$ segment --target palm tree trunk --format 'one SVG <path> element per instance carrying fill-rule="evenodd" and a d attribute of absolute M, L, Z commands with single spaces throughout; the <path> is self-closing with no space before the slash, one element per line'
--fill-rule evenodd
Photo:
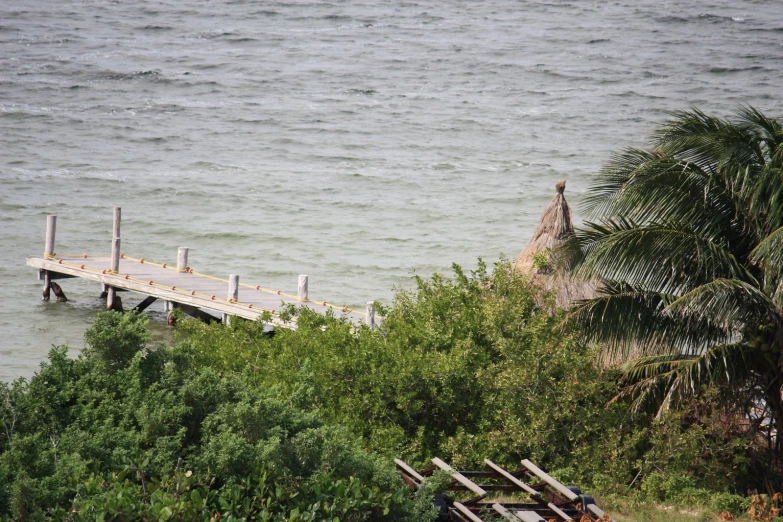
<path fill-rule="evenodd" d="M 773 437 L 772 442 L 772 457 L 774 464 L 774 469 L 783 470 L 783 444 L 781 444 L 781 430 L 783 430 L 783 400 L 781 400 L 781 387 L 773 385 L 767 398 L 770 409 L 771 420 L 774 425 L 774 436 L 770 431 L 770 436 Z"/>

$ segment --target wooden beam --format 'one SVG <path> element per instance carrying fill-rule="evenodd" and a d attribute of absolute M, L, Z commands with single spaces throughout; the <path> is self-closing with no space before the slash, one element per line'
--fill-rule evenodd
<path fill-rule="evenodd" d="M 177 308 L 181 309 L 184 313 L 190 316 L 203 321 L 207 323 L 211 323 L 220 321 L 220 319 L 208 313 L 201 309 L 194 306 L 183 304 L 178 304 Z"/>
<path fill-rule="evenodd" d="M 450 473 L 453 479 L 459 482 L 477 495 L 480 499 L 486 497 L 487 492 L 479 486 L 460 473 L 452 468 L 447 463 L 436 457 L 431 459 L 431 460 L 437 467 Z M 474 502 L 479 499 L 473 499 L 472 502 Z"/>
<path fill-rule="evenodd" d="M 452 507 L 448 509 L 448 516 L 447 514 L 448 519 L 454 522 L 470 522 L 472 521 L 463 514 L 454 508 Z"/>
<path fill-rule="evenodd" d="M 481 518 L 472 513 L 466 506 L 459 502 L 454 502 L 454 508 L 462 514 L 469 520 L 473 522 L 484 522 Z"/>
<path fill-rule="evenodd" d="M 47 215 L 47 224 L 45 240 L 45 244 L 44 255 L 48 257 L 49 256 L 53 256 L 55 243 L 56 225 L 57 215 Z"/>
<path fill-rule="evenodd" d="M 492 504 L 492 508 L 506 520 L 510 522 L 519 522 L 519 518 L 509 511 L 499 503 Z"/>
<path fill-rule="evenodd" d="M 174 314 L 174 309 L 177 308 L 177 303 L 169 301 L 164 301 L 164 310 L 167 315 L 167 325 L 172 327 L 176 325 L 176 317 Z"/>
<path fill-rule="evenodd" d="M 149 296 L 146 298 L 136 306 L 133 310 L 137 312 L 141 312 L 147 309 L 151 304 L 157 300 L 157 297 L 153 296 Z"/>
<path fill-rule="evenodd" d="M 522 459 L 522 465 L 525 466 L 531 472 L 549 485 L 554 489 L 571 501 L 578 501 L 578 495 L 577 495 L 569 489 L 552 477 L 539 468 L 537 466 L 527 459 Z"/>
<path fill-rule="evenodd" d="M 484 463 L 490 468 L 502 476 L 507 480 L 518 487 L 520 489 L 526 492 L 535 498 L 540 498 L 541 494 L 505 470 L 488 459 L 484 459 Z"/>
<path fill-rule="evenodd" d="M 515 485 L 506 483 L 507 484 L 482 484 L 480 487 L 488 492 L 494 491 L 513 492 L 520 492 L 519 488 Z M 452 484 L 449 489 L 453 491 L 457 491 L 468 490 L 468 488 L 459 484 Z M 536 500 L 537 504 L 546 505 L 547 501 L 540 497 L 540 500 Z M 498 479 L 497 475 L 492 477 L 492 479 Z"/>
<path fill-rule="evenodd" d="M 395 458 L 394 461 L 397 466 L 404 471 L 409 475 L 414 478 L 420 482 L 424 482 L 425 478 L 421 475 L 414 469 L 406 463 L 400 459 Z"/>
<path fill-rule="evenodd" d="M 535 512 L 531 511 L 516 511 L 515 514 L 518 518 L 524 522 L 545 522 L 545 519 Z"/>
<path fill-rule="evenodd" d="M 57 273 L 55 272 L 50 272 L 49 275 L 50 280 L 65 279 L 70 278 L 74 278 L 75 276 Z M 39 280 L 44 280 L 47 271 L 43 270 L 39 270 L 39 277 L 38 275 Z"/>
<path fill-rule="evenodd" d="M 552 503 L 548 503 L 547 506 L 556 514 L 561 517 L 564 521 L 568 522 L 574 520 L 569 515 L 564 512 L 554 504 Z"/>
<path fill-rule="evenodd" d="M 51 285 L 51 279 L 50 275 L 48 271 L 44 271 L 44 276 L 43 280 L 44 280 L 42 291 L 42 301 L 50 301 Z"/>

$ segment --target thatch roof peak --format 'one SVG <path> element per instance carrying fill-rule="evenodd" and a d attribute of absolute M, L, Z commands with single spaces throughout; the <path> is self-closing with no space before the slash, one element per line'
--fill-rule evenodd
<path fill-rule="evenodd" d="M 566 180 L 560 180 L 555 184 L 556 191 L 555 195 L 542 214 L 539 224 L 530 241 L 517 257 L 513 264 L 515 268 L 529 274 L 535 279 L 540 280 L 546 288 L 555 290 L 557 305 L 565 308 L 575 301 L 595 297 L 595 284 L 589 282 L 573 281 L 567 273 L 556 273 L 550 263 L 552 251 L 561 243 L 574 233 L 572 211 L 564 195 Z"/>
<path fill-rule="evenodd" d="M 517 268 L 531 272 L 534 267 L 538 273 L 545 268 L 541 256 L 549 254 L 556 246 L 573 233 L 572 211 L 564 195 L 566 180 L 560 180 L 555 184 L 556 194 L 542 214 L 539 224 L 529 243 L 516 259 L 514 264 Z"/>

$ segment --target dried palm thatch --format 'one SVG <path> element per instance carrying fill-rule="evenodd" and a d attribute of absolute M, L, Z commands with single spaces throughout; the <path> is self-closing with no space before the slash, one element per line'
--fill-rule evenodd
<path fill-rule="evenodd" d="M 564 195 L 566 180 L 561 180 L 556 183 L 556 194 L 544 211 L 538 226 L 530 241 L 514 261 L 514 268 L 529 275 L 536 283 L 540 284 L 547 290 L 554 290 L 556 305 L 562 308 L 568 308 L 576 301 L 597 297 L 597 286 L 595 282 L 574 280 L 565 272 L 554 268 L 552 264 L 552 254 L 563 241 L 574 233 L 571 209 Z"/>

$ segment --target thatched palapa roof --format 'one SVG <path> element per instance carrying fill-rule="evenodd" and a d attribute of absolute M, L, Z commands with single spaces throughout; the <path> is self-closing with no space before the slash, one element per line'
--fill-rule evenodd
<path fill-rule="evenodd" d="M 555 290 L 557 307 L 568 308 L 575 301 L 597 297 L 596 283 L 573 280 L 567 273 L 556 271 L 551 265 L 551 255 L 558 245 L 574 233 L 571 209 L 566 200 L 564 194 L 566 182 L 562 180 L 556 183 L 556 194 L 544 211 L 538 226 L 530 241 L 517 257 L 513 264 L 516 269 L 531 275 L 534 281 L 540 284 L 547 290 Z"/>

